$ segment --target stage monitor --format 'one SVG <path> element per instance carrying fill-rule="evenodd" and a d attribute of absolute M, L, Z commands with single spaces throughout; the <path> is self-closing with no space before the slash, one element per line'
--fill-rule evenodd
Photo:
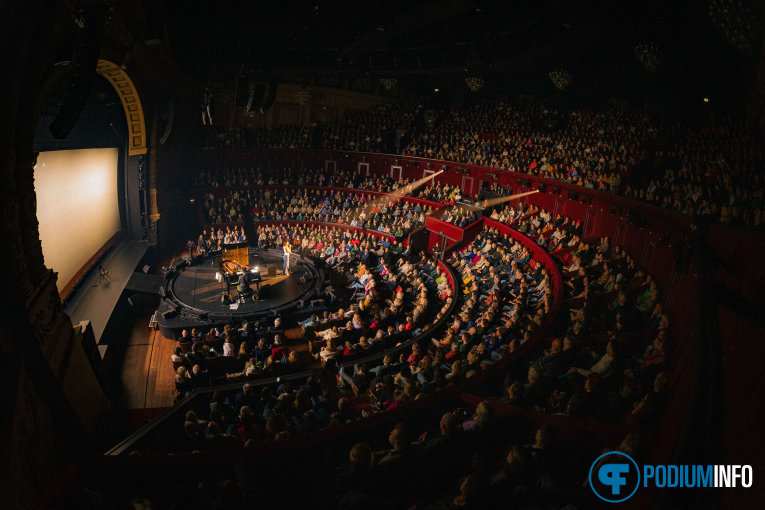
<path fill-rule="evenodd" d="M 99 149 L 69 150 L 40 152 L 34 172 L 40 238 L 46 266 L 59 274 L 57 284 L 60 292 L 88 262 L 121 228 L 118 201 L 118 148 L 113 148 Z"/>

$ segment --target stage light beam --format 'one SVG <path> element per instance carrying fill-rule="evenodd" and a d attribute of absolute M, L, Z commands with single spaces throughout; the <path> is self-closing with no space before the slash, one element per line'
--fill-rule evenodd
<path fill-rule="evenodd" d="M 539 192 L 539 190 L 536 190 L 527 192 L 524 193 L 516 194 L 506 197 L 501 197 L 493 199 L 486 199 L 482 204 L 482 208 L 487 208 L 518 198 L 525 196 L 534 194 Z"/>

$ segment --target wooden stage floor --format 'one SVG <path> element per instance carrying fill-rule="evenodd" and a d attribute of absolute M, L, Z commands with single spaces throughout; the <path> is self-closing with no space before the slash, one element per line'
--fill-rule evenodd
<path fill-rule="evenodd" d="M 121 405 L 123 409 L 129 410 L 167 408 L 173 405 L 172 393 L 174 389 L 174 378 L 175 374 L 171 360 L 177 341 L 165 338 L 161 333 L 148 327 L 149 319 L 155 310 L 147 309 L 141 311 L 131 325 L 124 353 L 120 376 L 122 386 Z M 285 342 L 291 350 L 297 351 L 308 368 L 318 363 L 309 355 L 307 342 L 301 341 L 302 333 L 300 327 L 285 330 Z M 188 253 L 179 248 L 170 256 L 161 261 L 159 267 L 168 265 L 176 258 Z M 279 274 L 279 278 L 287 278 Z"/>
<path fill-rule="evenodd" d="M 133 325 L 125 349 L 121 375 L 121 381 L 123 389 L 122 406 L 128 410 L 172 407 L 173 403 L 172 394 L 174 387 L 174 371 L 171 358 L 178 341 L 165 338 L 160 332 L 147 328 L 151 314 L 147 312 L 140 315 Z M 316 363 L 308 353 L 307 343 L 299 341 L 302 335 L 299 327 L 285 331 L 286 342 L 290 349 L 298 351 L 306 367 Z"/>

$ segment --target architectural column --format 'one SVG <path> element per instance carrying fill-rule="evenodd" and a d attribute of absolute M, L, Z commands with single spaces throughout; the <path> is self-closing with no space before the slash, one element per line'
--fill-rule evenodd
<path fill-rule="evenodd" d="M 54 317 L 62 315 L 57 294 L 51 304 L 50 285 L 55 291 L 55 277 L 44 266 L 37 222 L 33 172 L 34 163 L 33 142 L 41 84 L 57 39 L 54 18 L 62 12 L 39 0 L 11 0 L 0 3 L 0 50 L 5 55 L 4 66 L 4 92 L 0 96 L 0 196 L 0 237 L 3 241 L 0 259 L 0 383 L 4 389 L 0 396 L 3 418 L 0 422 L 0 508 L 31 508 L 51 483 L 66 459 L 70 459 L 72 445 L 84 443 L 83 429 L 43 353 L 51 337 L 41 333 Z M 33 311 L 41 303 L 49 308 L 42 316 Z"/>
<path fill-rule="evenodd" d="M 158 235 L 157 227 L 160 216 L 157 204 L 157 190 L 158 150 L 153 142 L 148 152 L 147 163 L 149 167 L 148 212 L 149 226 L 149 234 L 148 241 L 156 244 Z M 151 131 L 156 132 L 156 128 Z"/>

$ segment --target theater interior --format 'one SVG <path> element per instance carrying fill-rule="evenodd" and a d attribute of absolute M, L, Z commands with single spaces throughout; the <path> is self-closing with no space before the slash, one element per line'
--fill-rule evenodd
<path fill-rule="evenodd" d="M 0 98 L 0 366 L 0 508 L 330 508 L 439 509 L 450 508 L 585 509 L 609 507 L 671 509 L 759 508 L 765 496 L 765 297 L 765 228 L 765 4 L 753 1 L 461 0 L 278 0 L 5 0 L 0 7 L 3 82 Z M 657 466 L 749 466 L 751 478 L 711 489 L 682 469 L 679 479 L 647 477 Z M 607 475 L 618 454 L 633 460 L 624 479 Z"/>

